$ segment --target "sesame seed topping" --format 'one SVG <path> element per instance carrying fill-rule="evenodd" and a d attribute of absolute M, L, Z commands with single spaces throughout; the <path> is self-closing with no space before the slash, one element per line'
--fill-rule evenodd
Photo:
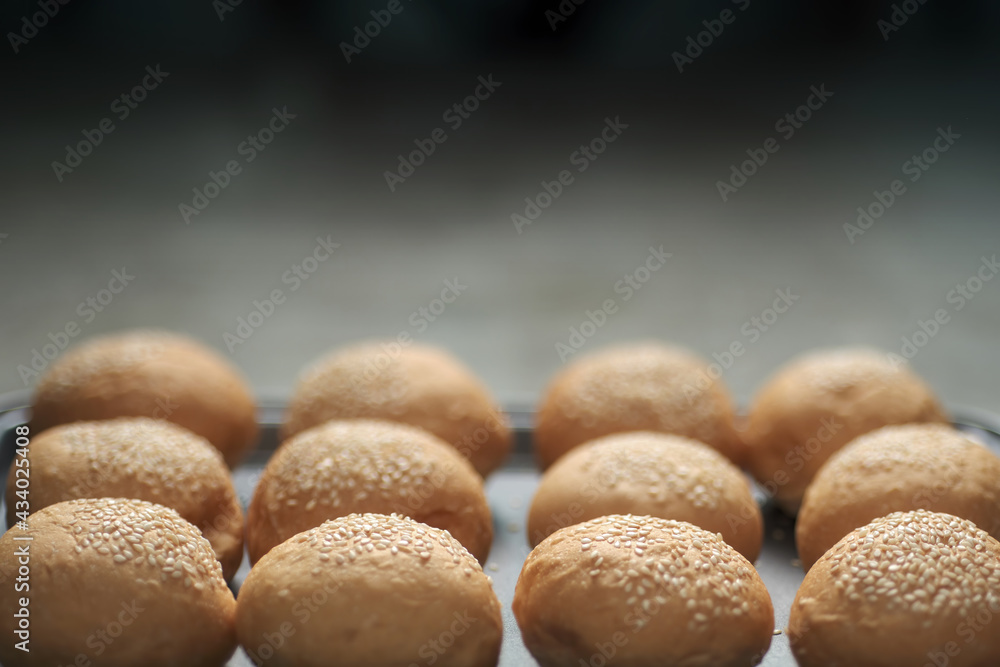
<path fill-rule="evenodd" d="M 483 572 L 480 564 L 465 548 L 446 531 L 431 527 L 400 515 L 352 514 L 340 518 L 329 520 L 319 526 L 299 534 L 295 539 L 296 543 L 314 552 L 319 562 L 344 565 L 361 558 L 373 557 L 378 553 L 388 553 L 391 557 L 414 558 L 426 561 L 432 558 L 467 569 L 471 572 Z"/>
<path fill-rule="evenodd" d="M 93 553 L 97 558 L 108 558 L 117 565 L 132 563 L 128 576 L 142 577 L 145 570 L 151 578 L 160 575 L 160 580 L 183 576 L 185 568 L 200 581 L 213 588 L 226 588 L 221 566 L 209 542 L 203 538 L 197 528 L 183 519 L 174 510 L 144 501 L 118 498 L 73 500 L 44 508 L 35 515 L 37 521 L 45 518 L 46 514 L 59 512 L 58 526 L 75 541 L 74 551 L 79 559 Z M 66 513 L 70 516 L 72 523 L 65 521 Z"/>
<path fill-rule="evenodd" d="M 588 577 L 600 580 L 600 585 L 622 590 L 626 605 L 648 610 L 653 604 L 662 605 L 673 599 L 682 600 L 689 613 L 689 628 L 693 631 L 707 630 L 709 618 L 735 618 L 748 613 L 750 608 L 744 597 L 756 586 L 762 586 L 756 573 L 744 558 L 717 535 L 687 523 L 645 516 L 611 515 L 568 527 L 556 533 L 572 543 L 591 546 L 585 555 Z"/>
<path fill-rule="evenodd" d="M 1000 605 L 1000 559 L 997 555 L 1000 545 L 972 522 L 945 514 L 920 510 L 911 512 L 897 512 L 876 520 L 846 536 L 818 561 L 828 566 L 835 588 L 852 606 L 863 607 L 876 604 L 880 610 L 904 612 L 911 615 L 934 617 L 946 612 L 966 616 L 989 602 L 992 606 Z"/>
<path fill-rule="evenodd" d="M 321 518 L 348 514 L 365 509 L 390 512 L 394 508 L 419 507 L 424 514 L 434 514 L 440 504 L 438 489 L 463 472 L 474 480 L 474 470 L 459 454 L 425 431 L 403 424 L 369 420 L 330 421 L 329 423 L 302 432 L 285 442 L 272 458 L 256 491 L 250 514 L 259 511 L 274 515 L 284 512 L 283 507 L 298 507 L 306 524 L 293 522 L 283 527 L 289 537 Z"/>

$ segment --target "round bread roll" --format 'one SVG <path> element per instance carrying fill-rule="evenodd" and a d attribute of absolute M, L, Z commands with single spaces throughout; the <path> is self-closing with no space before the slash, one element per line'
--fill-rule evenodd
<path fill-rule="evenodd" d="M 801 667 L 827 667 L 831 665 L 849 665 L 859 667 L 896 667 L 904 665 L 947 665 L 951 667 L 985 667 L 1000 664 L 1000 634 L 989 623 L 1000 610 L 1000 543 L 970 522 L 947 514 L 919 511 L 892 513 L 846 535 L 808 571 L 791 609 L 787 633 L 795 659 Z"/>
<path fill-rule="evenodd" d="M 241 589 L 238 600 L 237 623 L 239 641 L 255 664 L 292 665 L 299 667 L 324 667 L 334 662 L 341 667 L 372 667 L 378 665 L 434 664 L 438 667 L 492 667 L 497 664 L 503 632 L 500 606 L 487 576 L 469 552 L 445 531 L 397 515 L 355 514 L 329 521 L 296 536 L 271 550 L 251 571 Z"/>
<path fill-rule="evenodd" d="M 4 665 L 26 667 L 99 664 L 103 667 L 180 667 L 222 667 L 235 650 L 236 601 L 223 578 L 221 568 L 208 541 L 172 509 L 138 500 L 104 498 L 68 501 L 43 508 L 29 517 L 27 531 L 15 526 L 0 539 L 0 570 L 20 573 L 29 587 L 18 592 L 12 580 L 0 587 L 0 629 L 6 639 L 0 643 L 0 660 Z M 24 608 L 29 616 L 27 653 L 14 645 L 27 637 L 16 634 L 25 627 L 17 615 Z"/>
<path fill-rule="evenodd" d="M 702 443 L 678 436 L 648 432 L 631 432 L 603 437 L 580 446 L 559 459 L 544 475 L 534 496 L 528 518 L 528 536 L 533 547 L 560 528 L 610 514 L 646 515 L 689 522 L 712 533 L 719 533 L 725 541 L 752 562 L 759 554 L 763 537 L 763 523 L 760 510 L 752 495 L 748 480 L 726 457 Z"/>
<path fill-rule="evenodd" d="M 555 376 L 540 404 L 534 434 L 536 457 L 543 470 L 572 448 L 601 436 L 628 431 L 655 431 L 685 436 L 709 444 L 738 465 L 742 462 L 741 445 L 733 426 L 734 416 L 730 396 L 721 381 L 714 379 L 706 362 L 688 351 L 651 342 L 609 348 L 574 361 Z"/>
<path fill-rule="evenodd" d="M 642 516 L 610 515 L 556 531 L 529 554 L 516 585 L 512 608 L 525 643 L 541 667 L 576 667 L 581 664 L 648 665 L 711 665 L 715 667 L 745 667 L 759 663 L 770 646 L 774 625 L 773 607 L 768 592 L 753 566 L 718 536 L 685 522 Z"/>
<path fill-rule="evenodd" d="M 803 567 L 808 568 L 845 535 L 877 518 L 894 512 L 924 509 L 951 514 L 971 521 L 995 537 L 1000 537 L 1000 459 L 983 446 L 969 440 L 959 431 L 939 423 L 884 427 L 858 438 L 833 455 L 819 471 L 806 492 L 796 525 L 796 540 Z"/>
<path fill-rule="evenodd" d="M 446 443 L 422 429 L 398 423 L 367 420 L 332 421 L 303 432 L 282 444 L 268 463 L 256 487 L 247 515 L 247 541 L 251 562 L 255 562 L 280 543 L 327 520 L 355 513 L 401 514 L 449 532 L 482 562 L 488 555 L 492 540 L 492 520 L 482 481 L 469 461 Z"/>
<path fill-rule="evenodd" d="M 789 512 L 797 511 L 806 488 L 823 463 L 836 451 L 858 436 L 886 425 L 931 422 L 947 423 L 948 419 L 929 388 L 904 366 L 896 364 L 883 353 L 865 349 L 821 350 L 802 356 L 785 366 L 760 390 L 751 407 L 745 438 L 748 445 L 748 467 L 767 493 Z"/>
<path fill-rule="evenodd" d="M 484 385 L 454 357 L 441 349 L 415 344 L 405 347 L 392 343 L 366 342 L 337 350 L 319 361 L 301 377 L 289 403 L 282 435 L 286 440 L 304 430 L 334 419 L 382 419 L 410 424 L 423 428 L 450 444 L 470 460 L 478 472 L 484 477 L 501 465 L 508 455 L 511 445 L 509 429 Z"/>
<path fill-rule="evenodd" d="M 13 527 L 18 511 L 29 507 L 32 512 L 63 501 L 85 498 L 123 497 L 149 501 L 174 509 L 186 520 L 198 527 L 211 544 L 222 566 L 225 579 L 230 580 L 236 573 L 243 558 L 243 518 L 239 500 L 221 454 L 204 439 L 172 423 L 146 418 L 120 418 L 97 422 L 79 422 L 55 427 L 41 433 L 32 440 L 23 466 L 17 462 L 11 467 L 6 486 L 7 524 Z M 30 468 L 30 499 L 22 501 L 17 494 L 16 479 L 25 473 L 22 467 Z"/>
<path fill-rule="evenodd" d="M 254 400 L 239 372 L 218 354 L 192 339 L 164 331 L 135 330 L 96 338 L 70 350 L 42 375 L 35 390 L 32 406 L 32 425 L 35 432 L 66 423 L 132 416 L 144 416 L 171 421 L 205 438 L 221 451 L 229 467 L 235 466 L 256 441 L 258 430 Z"/>

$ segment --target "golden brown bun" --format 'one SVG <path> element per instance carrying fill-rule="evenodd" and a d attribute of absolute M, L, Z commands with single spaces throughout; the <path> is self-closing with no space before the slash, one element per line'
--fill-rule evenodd
<path fill-rule="evenodd" d="M 302 431 L 330 420 L 362 418 L 391 420 L 421 427 L 450 444 L 470 460 L 483 477 L 501 466 L 511 447 L 509 429 L 484 385 L 452 355 L 440 349 L 416 344 L 404 348 L 373 342 L 365 342 L 337 350 L 320 360 L 301 377 L 290 401 L 282 431 L 283 438 L 288 439 Z"/>
<path fill-rule="evenodd" d="M 532 547 L 560 528 L 610 514 L 646 515 L 689 522 L 713 533 L 720 533 L 725 541 L 752 562 L 759 554 L 763 537 L 762 517 L 744 474 L 721 454 L 702 443 L 678 436 L 648 432 L 631 432 L 603 437 L 580 446 L 559 459 L 544 475 L 533 499 L 528 518 L 528 534 Z"/>
<path fill-rule="evenodd" d="M 143 501 L 105 498 L 69 501 L 46 507 L 28 517 L 28 530 L 13 528 L 0 539 L 0 569 L 16 571 L 24 561 L 18 550 L 28 548 L 29 592 L 17 592 L 11 581 L 0 587 L 0 629 L 6 639 L 0 643 L 0 661 L 12 667 L 48 667 L 89 663 L 76 661 L 81 654 L 92 664 L 110 667 L 222 667 L 234 651 L 236 602 L 225 582 L 211 546 L 196 529 L 171 509 Z M 30 598 L 30 653 L 14 648 L 20 597 Z M 31 536 L 31 542 L 16 539 Z"/>
<path fill-rule="evenodd" d="M 66 423 L 136 416 L 166 419 L 202 436 L 219 449 L 230 467 L 235 466 L 255 442 L 258 430 L 254 400 L 238 371 L 218 354 L 192 339 L 163 331 L 134 330 L 96 338 L 70 350 L 43 374 L 35 390 L 32 409 L 32 425 L 35 432 Z"/>
<path fill-rule="evenodd" d="M 239 592 L 237 619 L 239 642 L 251 656 L 276 667 L 372 667 L 434 664 L 438 667 L 493 667 L 498 660 L 503 630 L 499 603 L 489 580 L 471 554 L 446 532 L 403 517 L 374 514 L 355 514 L 326 522 L 275 547 L 255 565 Z"/>
<path fill-rule="evenodd" d="M 555 376 L 540 404 L 534 436 L 537 459 L 543 470 L 575 446 L 602 436 L 627 431 L 654 431 L 674 434 L 698 440 L 712 446 L 739 466 L 743 460 L 742 447 L 733 425 L 734 417 L 731 399 L 724 385 L 710 376 L 706 362 L 688 351 L 654 342 L 646 342 L 609 348 L 573 361 Z"/>
<path fill-rule="evenodd" d="M 953 667 L 994 667 L 1000 663 L 1000 635 L 990 623 L 1000 611 L 1000 543 L 968 521 L 945 514 L 920 510 L 884 516 L 844 537 L 808 571 L 792 606 L 787 633 L 794 654 L 800 667 L 828 667 L 834 665 L 861 667 L 888 667 L 938 665 Z"/>
<path fill-rule="evenodd" d="M 347 420 L 329 422 L 303 432 L 282 444 L 269 462 L 256 487 L 247 516 L 247 541 L 251 562 L 255 562 L 275 546 L 301 532 L 335 518 L 355 513 L 400 514 L 448 531 L 482 562 L 488 555 L 492 540 L 492 519 L 481 479 L 469 461 L 440 439 L 419 428 L 389 421 Z"/>
<path fill-rule="evenodd" d="M 198 527 L 212 545 L 222 565 L 225 578 L 229 581 L 236 573 L 243 558 L 243 517 L 238 497 L 221 454 L 204 439 L 172 423 L 144 418 L 121 418 L 97 422 L 79 422 L 52 428 L 36 436 L 27 450 L 27 464 L 20 464 L 20 456 L 11 468 L 6 487 L 7 522 L 10 527 L 16 523 L 16 512 L 20 507 L 15 480 L 26 473 L 19 468 L 30 466 L 30 510 L 35 511 L 59 502 L 83 498 L 122 497 L 149 501 L 174 509 L 186 520 Z"/>
<path fill-rule="evenodd" d="M 848 348 L 813 352 L 793 360 L 768 381 L 756 396 L 750 411 L 745 439 L 748 445 L 748 466 L 758 481 L 787 511 L 797 511 L 805 489 L 823 463 L 836 451 L 858 436 L 886 425 L 929 422 L 947 423 L 948 419 L 929 388 L 904 366 L 894 364 L 885 354 L 873 350 Z"/>
<path fill-rule="evenodd" d="M 832 456 L 820 470 L 806 491 L 796 525 L 796 540 L 803 567 L 808 568 L 845 535 L 877 518 L 894 512 L 924 509 L 951 514 L 971 521 L 995 537 L 1000 536 L 1000 459 L 984 447 L 969 440 L 960 432 L 939 423 L 885 427 L 857 438 Z"/>
<path fill-rule="evenodd" d="M 656 665 L 744 667 L 757 664 L 770 646 L 775 620 L 769 594 L 753 566 L 719 537 L 685 522 L 638 516 L 611 515 L 556 531 L 529 554 L 516 585 L 513 609 L 525 643 L 541 667 L 576 667 L 581 664 L 607 664 L 649 667 Z"/>

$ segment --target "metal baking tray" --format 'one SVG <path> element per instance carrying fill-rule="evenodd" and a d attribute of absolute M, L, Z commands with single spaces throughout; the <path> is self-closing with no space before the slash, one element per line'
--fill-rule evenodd
<path fill-rule="evenodd" d="M 500 667 L 519 667 L 536 665 L 523 643 L 510 607 L 520 569 L 529 551 L 525 530 L 527 512 L 540 476 L 532 456 L 531 441 L 532 412 L 530 408 L 514 408 L 507 410 L 515 440 L 513 451 L 505 466 L 488 478 L 486 488 L 494 519 L 494 544 L 483 569 L 492 579 L 503 608 L 505 630 Z M 755 565 L 768 589 L 774 604 L 776 629 L 781 630 L 786 626 L 792 601 L 804 575 L 798 562 L 794 541 L 794 521 L 767 501 L 764 491 L 754 484 L 754 493 L 763 510 L 765 521 L 765 538 L 761 554 Z M 233 473 L 236 487 L 244 507 L 249 503 L 255 484 L 269 457 L 278 444 L 278 427 L 283 416 L 282 401 L 268 401 L 259 406 L 258 417 L 261 427 L 261 439 L 257 447 Z M 27 392 L 0 395 L 0 494 L 3 488 L 14 449 L 13 427 L 27 421 L 29 414 Z M 1000 416 L 985 411 L 958 407 L 952 410 L 955 426 L 1000 455 Z M 771 647 L 762 664 L 766 667 L 796 667 L 786 636 L 782 633 L 773 637 Z M 227 667 L 253 667 L 253 662 L 239 649 Z M 249 564 L 245 555 L 244 561 L 232 585 L 236 592 L 249 571 Z"/>

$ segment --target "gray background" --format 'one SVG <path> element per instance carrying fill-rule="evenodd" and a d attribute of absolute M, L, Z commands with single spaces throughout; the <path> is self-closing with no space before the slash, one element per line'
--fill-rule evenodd
<path fill-rule="evenodd" d="M 742 340 L 747 349 L 724 374 L 741 405 L 781 362 L 814 347 L 863 344 L 894 351 L 941 307 L 952 317 L 912 361 L 948 404 L 999 410 L 1000 281 L 991 281 L 959 312 L 945 298 L 1000 249 L 998 11 L 986 2 L 927 3 L 884 41 L 876 22 L 891 16 L 891 2 L 786 3 L 755 0 L 680 74 L 671 55 L 731 3 L 677 3 L 668 8 L 631 0 L 613 8 L 586 4 L 552 32 L 543 0 L 486 4 L 474 10 L 444 1 L 409 4 L 351 64 L 338 47 L 378 4 L 333 7 L 310 1 L 243 3 L 220 22 L 212 6 L 109 1 L 66 5 L 19 53 L 0 58 L 8 102 L 0 110 L 4 157 L 0 167 L 0 304 L 0 391 L 26 388 L 17 370 L 72 320 L 80 321 L 81 339 L 130 327 L 155 326 L 188 332 L 232 359 L 263 397 L 286 397 L 302 367 L 329 349 L 358 339 L 412 333 L 417 341 L 446 346 L 474 369 L 505 404 L 532 404 L 562 363 L 554 347 L 608 297 L 620 308 L 582 349 L 649 337 L 680 343 L 709 357 Z M 569 154 L 598 135 L 607 117 L 618 117 L 630 127 L 530 226 L 517 233 L 510 216 L 569 164 Z M 297 118 L 188 225 L 177 211 L 270 117 L 273 108 L 287 107 Z M 962 137 L 853 245 L 842 229 L 901 173 L 903 162 L 932 144 L 939 127 L 950 127 Z M 478 77 L 491 74 L 503 84 L 393 193 L 382 174 L 443 122 L 441 112 L 473 92 Z M 170 75 L 71 173 L 58 182 L 50 164 L 110 112 L 110 104 L 157 64 Z M 715 184 L 772 135 L 782 148 L 725 203 Z M 232 354 L 222 336 L 276 287 L 289 299 Z M 91 323 L 82 322 L 76 306 L 106 286 L 112 269 L 124 267 L 137 278 Z M 774 123 L 821 85 L 834 94 L 790 140 L 777 135 Z M 652 244 L 673 256 L 627 304 L 613 286 L 644 261 Z M 293 293 L 280 277 L 311 252 L 319 235 L 342 247 Z M 772 304 L 775 290 L 788 288 L 801 298 L 753 343 L 740 332 L 743 325 Z M 421 333 L 409 316 L 441 294 L 444 280 L 457 277 L 468 289 Z M 13 31 L 34 3 L 13 1 L 0 12 L 0 26 Z"/>
<path fill-rule="evenodd" d="M 0 325 L 0 388 L 13 390 L 25 387 L 17 370 L 70 321 L 80 322 L 81 339 L 134 326 L 155 326 L 186 331 L 233 359 L 260 394 L 285 397 L 302 366 L 332 347 L 369 336 L 392 337 L 406 330 L 418 341 L 446 346 L 473 368 L 504 403 L 533 403 L 561 362 L 555 346 L 609 297 L 621 307 L 581 350 L 646 337 L 675 341 L 709 356 L 741 340 L 747 347 L 724 376 L 741 404 L 775 368 L 795 354 L 815 347 L 865 343 L 895 352 L 940 307 L 952 318 L 913 359 L 914 368 L 931 382 L 946 402 L 999 410 L 1000 281 L 991 281 L 957 313 L 945 296 L 998 250 L 996 165 L 987 146 L 976 139 L 973 122 L 954 124 L 966 134 L 891 210 L 852 245 L 841 228 L 875 188 L 884 189 L 907 157 L 933 139 L 935 122 L 927 122 L 917 138 L 853 147 L 813 138 L 807 155 L 791 144 L 725 205 L 714 192 L 714 182 L 743 142 L 723 156 L 693 155 L 704 167 L 645 159 L 642 149 L 648 127 L 638 121 L 534 223 L 517 235 L 509 215 L 565 164 L 569 149 L 524 145 L 540 155 L 530 163 L 471 184 L 456 178 L 403 184 L 413 190 L 387 193 L 377 164 L 350 177 L 374 181 L 373 192 L 347 193 L 338 179 L 303 168 L 302 180 L 290 178 L 286 167 L 311 143 L 310 119 L 292 126 L 189 227 L 175 209 L 188 185 L 202 182 L 195 167 L 172 187 L 144 171 L 131 177 L 116 162 L 84 164 L 81 179 L 97 179 L 100 189 L 55 182 L 41 164 L 8 179 L 6 237 L 0 244 L 0 274 L 6 307 Z M 276 287 L 289 298 L 231 355 L 222 336 Z M 124 267 L 137 277 L 89 325 L 77 314 L 77 305 L 106 286 L 112 269 Z M 312 252 L 317 236 L 329 237 L 342 247 L 293 293 L 281 275 Z M 613 290 L 617 281 L 644 262 L 651 244 L 673 255 L 627 303 Z M 753 343 L 741 333 L 742 325 L 771 305 L 780 287 L 801 298 Z M 445 278 L 469 286 L 423 333 L 410 323 L 411 314 L 440 295 Z M 162 138 L 149 146 L 151 167 L 195 140 L 182 135 L 175 143 Z M 228 156 L 239 137 L 236 131 L 185 153 Z M 456 143 L 440 147 L 442 164 L 426 164 L 427 170 L 461 164 L 461 153 L 478 149 Z M 587 141 L 601 125 L 583 122 L 572 141 Z M 163 189 L 153 204 L 133 190 L 152 187 Z M 823 135 L 826 118 L 818 117 L 802 131 Z M 51 178 L 44 196 L 24 184 Z M 395 148 L 387 148 L 370 161 L 388 163 Z M 842 109 L 823 109 L 832 117 L 853 103 L 845 90 Z M 305 201 L 306 191 L 328 190 L 328 196 Z"/>

